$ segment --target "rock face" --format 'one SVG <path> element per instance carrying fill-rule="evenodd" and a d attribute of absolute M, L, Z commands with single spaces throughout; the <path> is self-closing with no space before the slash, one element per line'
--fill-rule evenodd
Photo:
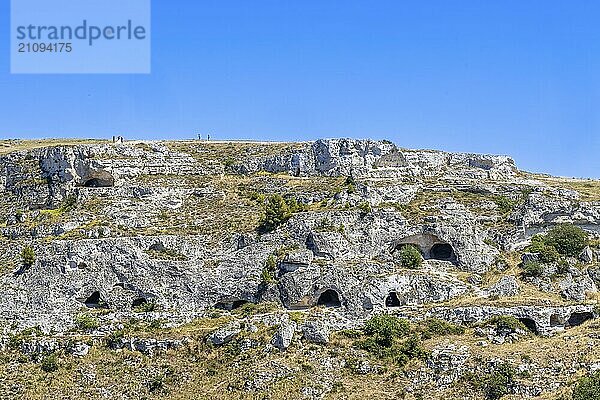
<path fill-rule="evenodd" d="M 482 295 L 486 292 L 457 278 L 456 271 L 483 273 L 493 267 L 500 251 L 493 241 L 507 249 L 516 246 L 558 213 L 594 232 L 598 210 L 595 204 L 578 201 L 577 192 L 549 187 L 542 182 L 523 179 L 510 157 L 407 150 L 385 141 L 335 139 L 289 145 L 242 145 L 225 164 L 217 155 L 228 147 L 210 146 L 198 142 L 178 143 L 158 142 L 47 147 L 0 156 L 1 185 L 5 194 L 6 226 L 0 229 L 8 241 L 2 257 L 16 264 L 15 273 L 3 275 L 0 317 L 23 328 L 34 326 L 61 331 L 69 328 L 79 308 L 103 305 L 117 312 L 132 312 L 137 305 L 150 301 L 171 315 L 190 318 L 216 306 L 231 308 L 265 299 L 277 300 L 288 309 L 302 309 L 319 305 L 332 306 L 352 320 L 364 318 L 374 312 L 448 301 L 466 295 Z M 214 211 L 232 196 L 217 180 L 227 176 L 239 180 L 265 173 L 286 174 L 296 185 L 317 181 L 315 189 L 297 191 L 299 202 L 323 202 L 323 211 L 297 213 L 271 234 L 234 228 L 237 223 L 215 231 L 201 230 L 205 220 L 223 218 Z M 565 298 L 583 302 L 587 293 L 597 290 L 593 277 L 568 275 L 558 285 Z M 415 245 L 425 258 L 424 267 L 414 271 L 402 269 L 397 255 L 400 247 Z M 502 297 L 519 295 L 519 285 L 514 278 L 504 277 L 486 293 Z M 266 258 L 283 250 L 274 275 L 276 282 L 268 291 L 261 279 Z M 34 264 L 23 270 L 17 256 L 24 242 L 31 242 L 37 254 Z M 495 227 L 505 216 L 498 212 L 499 197 L 516 204 L 508 218 L 515 228 Z M 283 182 L 268 178 L 257 184 L 266 193 L 280 192 Z M 515 187 L 530 187 L 528 195 L 514 200 Z M 329 196 L 322 182 L 341 177 L 334 186 Z M 168 223 L 186 216 L 174 229 L 155 229 Z M 588 246 L 581 256 L 587 263 L 593 260 L 593 251 Z M 193 213 L 193 201 L 210 211 Z M 197 234 L 187 234 L 192 225 Z M 367 213 L 359 205 L 369 204 Z"/>

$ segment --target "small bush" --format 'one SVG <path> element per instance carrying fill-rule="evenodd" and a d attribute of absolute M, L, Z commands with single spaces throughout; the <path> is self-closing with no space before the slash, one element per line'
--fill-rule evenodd
<path fill-rule="evenodd" d="M 122 340 L 125 336 L 125 334 L 124 330 L 120 329 L 110 333 L 107 338 L 106 341 L 106 345 L 109 347 L 114 347 L 118 346 L 121 342 L 121 338 Z"/>
<path fill-rule="evenodd" d="M 543 263 L 549 263 L 558 261 L 560 259 L 560 255 L 554 246 L 546 244 L 545 239 L 542 235 L 534 235 L 531 239 L 531 245 L 527 247 L 527 251 L 538 254 L 539 260 Z"/>
<path fill-rule="evenodd" d="M 87 331 L 95 329 L 99 327 L 99 322 L 97 318 L 91 315 L 87 314 L 78 314 L 75 319 L 75 323 L 78 328 L 82 330 L 86 330 Z"/>
<path fill-rule="evenodd" d="M 394 339 L 405 336 L 410 332 L 410 326 L 409 321 L 389 315 L 379 315 L 371 318 L 365 323 L 364 330 L 367 335 L 373 336 L 378 344 L 385 347 L 390 347 L 392 344 Z"/>
<path fill-rule="evenodd" d="M 493 372 L 487 375 L 485 381 L 485 389 L 486 399 L 491 400 L 498 400 L 509 393 L 510 387 L 513 383 L 515 375 L 515 370 L 509 363 L 503 363 L 495 368 Z"/>
<path fill-rule="evenodd" d="M 484 325 L 490 326 L 494 326 L 498 329 L 507 329 L 512 331 L 516 331 L 518 329 L 522 330 L 527 331 L 526 327 L 523 323 L 513 316 L 509 315 L 502 315 L 500 316 L 495 316 L 487 320 Z"/>
<path fill-rule="evenodd" d="M 350 329 L 346 329 L 344 330 L 338 331 L 339 334 L 347 338 L 353 339 L 357 339 L 361 337 L 362 336 L 362 332 L 358 330 Z"/>
<path fill-rule="evenodd" d="M 269 196 L 265 208 L 265 216 L 261 224 L 262 229 L 267 232 L 271 232 L 279 226 L 287 221 L 292 216 L 288 206 L 283 197 L 277 194 L 275 195 Z"/>
<path fill-rule="evenodd" d="M 511 213 L 514 209 L 517 203 L 516 201 L 504 196 L 495 196 L 493 199 L 497 206 L 499 211 L 503 214 L 507 214 Z"/>
<path fill-rule="evenodd" d="M 588 234 L 580 228 L 571 224 L 561 224 L 552 228 L 547 234 L 544 240 L 546 244 L 554 247 L 558 252 L 563 255 L 577 257 L 588 243 Z"/>
<path fill-rule="evenodd" d="M 356 183 L 352 176 L 349 176 L 346 178 L 345 185 L 347 188 L 347 193 L 350 194 L 354 193 L 356 190 Z"/>
<path fill-rule="evenodd" d="M 59 210 L 61 213 L 66 212 L 68 212 L 74 209 L 77 203 L 77 197 L 72 195 L 65 198 L 61 204 Z"/>
<path fill-rule="evenodd" d="M 277 269 L 277 263 L 274 255 L 270 255 L 265 262 L 261 275 L 262 282 L 269 284 L 275 282 L 275 276 Z"/>
<path fill-rule="evenodd" d="M 461 326 L 457 325 L 439 319 L 431 318 L 423 321 L 423 332 L 422 330 L 421 335 L 424 339 L 428 339 L 436 336 L 455 335 L 459 335 L 464 334 L 465 328 Z"/>
<path fill-rule="evenodd" d="M 58 363 L 58 359 L 56 355 L 54 353 L 43 358 L 40 363 L 40 367 L 43 371 L 48 373 L 57 371 L 59 367 Z"/>
<path fill-rule="evenodd" d="M 543 265 L 538 262 L 534 261 L 528 261 L 524 263 L 523 263 L 522 267 L 523 271 L 523 275 L 529 277 L 538 277 L 542 275 L 544 271 L 544 269 Z"/>
<path fill-rule="evenodd" d="M 400 249 L 399 254 L 400 264 L 405 268 L 416 269 L 422 266 L 423 259 L 419 250 L 415 247 L 411 245 L 405 245 Z"/>
<path fill-rule="evenodd" d="M 596 371 L 595 373 L 582 377 L 577 381 L 573 390 L 572 400 L 600 400 L 600 371 Z"/>
<path fill-rule="evenodd" d="M 26 246 L 22 249 L 21 254 L 21 259 L 22 263 L 25 268 L 30 268 L 35 262 L 35 253 L 33 249 L 29 246 Z"/>

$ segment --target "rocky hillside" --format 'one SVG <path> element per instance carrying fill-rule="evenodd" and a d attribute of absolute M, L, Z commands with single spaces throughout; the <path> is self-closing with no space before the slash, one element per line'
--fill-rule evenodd
<path fill-rule="evenodd" d="M 600 368 L 598 305 L 600 278 L 600 181 L 557 178 L 520 171 L 509 157 L 403 149 L 387 141 L 334 139 L 300 143 L 170 141 L 110 143 L 101 141 L 0 141 L 0 348 L 0 398 L 41 399 L 70 398 L 375 399 L 468 399 L 575 398 L 587 376 Z"/>

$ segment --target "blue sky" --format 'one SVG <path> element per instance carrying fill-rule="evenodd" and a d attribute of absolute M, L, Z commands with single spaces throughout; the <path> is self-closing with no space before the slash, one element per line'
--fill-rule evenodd
<path fill-rule="evenodd" d="M 128 138 L 192 138 L 196 132 L 210 132 L 216 139 L 241 138 L 264 140 L 309 140 L 322 137 L 388 138 L 403 147 L 506 154 L 513 156 L 521 169 L 567 176 L 600 177 L 600 1 L 427 1 L 251 0 L 179 1 L 153 0 L 152 5 L 152 73 L 148 75 L 11 75 L 9 57 L 9 1 L 0 1 L 0 109 L 0 138 L 61 137 L 107 137 L 120 132 Z"/>

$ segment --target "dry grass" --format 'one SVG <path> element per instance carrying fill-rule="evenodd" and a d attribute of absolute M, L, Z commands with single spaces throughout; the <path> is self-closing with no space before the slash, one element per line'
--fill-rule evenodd
<path fill-rule="evenodd" d="M 565 178 L 550 177 L 540 176 L 536 176 L 537 179 L 555 188 L 564 188 L 574 190 L 578 192 L 582 201 L 600 201 L 600 180 Z"/>
<path fill-rule="evenodd" d="M 58 146 L 90 145 L 91 144 L 105 144 L 110 142 L 108 140 L 90 139 L 40 139 L 38 140 L 0 140 L 0 155 L 25 150 L 30 150 L 40 148 Z"/>

